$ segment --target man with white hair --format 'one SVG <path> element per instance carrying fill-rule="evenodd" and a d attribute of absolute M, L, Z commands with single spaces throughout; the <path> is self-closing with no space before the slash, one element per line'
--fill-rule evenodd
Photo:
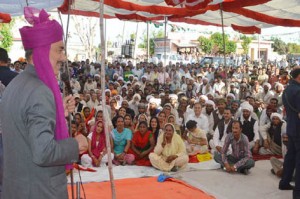
<path fill-rule="evenodd" d="M 136 116 L 138 113 L 138 104 L 140 103 L 141 97 L 137 92 L 136 94 L 134 94 L 132 99 L 133 100 L 129 101 L 129 108 L 131 108 L 134 112 Z"/>
<path fill-rule="evenodd" d="M 248 138 L 250 146 L 250 149 L 252 149 L 254 154 L 257 154 L 259 150 L 259 138 L 258 125 L 258 121 L 254 119 L 251 115 L 253 111 L 253 107 L 248 103 L 244 103 L 241 107 L 242 113 L 238 120 L 242 123 L 242 131 Z"/>
<path fill-rule="evenodd" d="M 282 96 L 284 88 L 284 87 L 281 83 L 277 82 L 276 84 L 275 82 L 275 89 L 274 98 L 277 98 L 278 102 L 278 106 L 281 107 L 283 104 L 282 100 Z"/>

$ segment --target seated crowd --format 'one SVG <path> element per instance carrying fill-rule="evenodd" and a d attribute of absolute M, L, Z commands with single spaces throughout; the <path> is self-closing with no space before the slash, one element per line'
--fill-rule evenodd
<path fill-rule="evenodd" d="M 70 63 L 71 85 L 76 101 L 76 112 L 73 116 L 72 127 L 72 135 L 77 139 L 87 139 L 87 144 L 81 151 L 81 163 L 85 166 L 94 166 L 98 167 L 106 164 L 108 160 L 104 126 L 106 125 L 110 135 L 109 139 L 111 146 L 114 165 L 135 165 L 152 166 L 163 171 L 176 171 L 186 166 L 189 161 L 189 156 L 211 153 L 216 161 L 228 172 L 238 172 L 247 174 L 249 169 L 255 165 L 251 155 L 284 155 L 285 148 L 282 137 L 286 137 L 285 113 L 282 103 L 282 94 L 289 78 L 288 73 L 290 68 L 280 68 L 270 64 L 263 67 L 243 65 L 236 67 L 220 67 L 216 69 L 213 65 L 200 66 L 199 64 L 177 64 L 164 67 L 145 62 L 137 63 L 135 67 L 131 62 L 125 63 L 116 62 L 107 64 L 105 71 L 105 91 L 104 100 L 102 97 L 99 65 L 88 61 Z"/>
<path fill-rule="evenodd" d="M 100 77 L 100 70 L 95 64 L 91 64 L 88 62 L 72 63 L 70 69 L 72 76 L 71 84 L 76 100 L 76 113 L 73 118 L 74 128 L 74 136 L 82 135 L 87 137 L 88 143 L 86 149 L 81 155 L 81 163 L 85 166 L 99 166 L 107 164 L 107 153 L 104 129 L 104 123 L 108 128 L 112 150 L 113 164 L 118 165 L 134 165 L 151 166 L 164 171 L 176 171 L 186 166 L 191 155 L 211 153 L 216 161 L 228 172 L 236 171 L 247 174 L 249 169 L 255 165 L 251 155 L 281 155 L 284 148 L 282 137 L 286 135 L 286 124 L 284 120 L 284 110 L 282 106 L 282 93 L 288 78 L 288 68 L 282 70 L 272 65 L 260 68 L 256 66 L 250 67 L 245 65 L 235 68 L 225 68 L 220 67 L 216 70 L 213 66 L 200 67 L 196 64 L 180 65 L 182 64 L 171 65 L 165 68 L 151 63 L 141 62 L 134 67 L 132 63 L 109 63 L 106 67 L 105 103 L 103 107 Z"/>

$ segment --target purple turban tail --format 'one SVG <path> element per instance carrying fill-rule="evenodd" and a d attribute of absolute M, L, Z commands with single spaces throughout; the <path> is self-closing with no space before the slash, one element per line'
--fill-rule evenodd
<path fill-rule="evenodd" d="M 58 83 L 56 78 L 51 64 L 49 58 L 51 44 L 63 40 L 63 31 L 61 26 L 58 22 L 54 20 L 50 20 L 48 13 L 44 10 L 39 11 L 38 9 L 33 8 L 29 7 L 25 7 L 24 12 L 26 20 L 33 26 L 25 26 L 20 29 L 21 36 L 23 45 L 25 50 L 32 49 L 33 51 L 33 61 L 37 74 L 39 78 L 52 92 L 54 96 L 56 108 L 56 115 L 55 138 L 56 140 L 60 140 L 68 138 L 69 136 L 68 130 L 64 114 L 63 102 Z M 34 16 L 35 13 L 39 13 L 38 17 Z"/>

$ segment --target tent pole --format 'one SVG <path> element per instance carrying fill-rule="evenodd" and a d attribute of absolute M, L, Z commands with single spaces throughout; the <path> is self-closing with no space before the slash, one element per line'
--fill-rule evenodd
<path fill-rule="evenodd" d="M 71 0 L 69 0 L 68 3 L 68 13 L 66 29 L 67 30 L 63 33 L 65 34 L 63 40 L 64 38 L 65 52 L 66 56 L 68 57 L 68 53 L 67 49 L 68 39 L 69 26 L 70 20 L 70 9 Z M 74 183 L 73 168 L 71 168 L 70 171 L 71 190 L 71 198 L 74 199 L 75 199 Z M 68 78 L 68 82 L 70 82 L 70 75 L 68 63 L 68 59 L 66 62 L 66 67 L 64 67 L 64 72 L 67 74 Z M 71 118 L 70 114 L 68 115 L 69 129 L 71 129 Z M 66 94 L 66 90 L 64 85 L 63 93 L 64 97 Z M 63 22 L 59 11 L 59 15 L 61 22 L 63 28 Z M 72 136 L 72 134 L 70 130 L 69 135 L 71 138 Z M 28 5 L 28 1 L 26 1 L 27 3 L 27 7 Z M 64 31 L 64 29 L 62 30 Z"/>
<path fill-rule="evenodd" d="M 103 19 L 106 21 L 104 21 L 104 25 L 105 29 L 104 28 L 105 42 L 105 58 L 109 57 L 108 56 L 108 50 L 107 35 L 107 19 Z"/>
<path fill-rule="evenodd" d="M 149 32 L 149 23 L 147 20 L 147 63 L 149 61 L 150 53 L 150 47 Z"/>
<path fill-rule="evenodd" d="M 260 34 L 258 34 L 258 59 L 259 67 L 261 63 L 260 50 Z"/>
<path fill-rule="evenodd" d="M 133 56 L 134 60 L 134 64 L 136 65 L 137 61 L 137 46 L 138 48 L 137 42 L 138 36 L 139 22 L 135 22 L 137 23 L 136 26 L 135 40 L 134 47 L 134 58 Z"/>
<path fill-rule="evenodd" d="M 126 21 L 124 21 L 123 26 L 122 40 L 122 44 L 120 45 L 124 45 L 124 37 L 125 33 Z"/>
<path fill-rule="evenodd" d="M 167 56 L 166 54 L 167 48 L 166 50 L 167 46 L 167 27 L 168 17 L 166 16 L 163 18 L 165 19 L 164 26 L 165 26 L 164 29 L 164 64 L 163 68 L 164 82 L 165 85 L 165 74 L 166 68 L 167 62 L 166 64 L 167 59 L 166 61 Z"/>
<path fill-rule="evenodd" d="M 101 80 L 102 100 L 102 107 L 104 118 L 103 116 L 104 121 L 104 125 L 106 140 L 107 151 L 108 159 L 108 166 L 110 181 L 111 185 L 112 199 L 116 199 L 116 194 L 115 189 L 114 178 L 112 168 L 111 146 L 110 143 L 110 133 L 108 129 L 108 122 L 105 121 L 109 118 L 104 115 L 108 113 L 106 105 L 105 90 L 105 51 L 106 47 L 105 43 L 104 26 L 103 28 L 104 16 L 104 0 L 100 0 L 100 21 L 99 19 L 100 27 L 101 47 Z"/>
<path fill-rule="evenodd" d="M 228 88 L 227 85 L 228 87 L 227 78 L 226 63 L 226 47 L 225 38 L 224 25 L 223 10 L 223 6 L 221 2 L 220 4 L 220 12 L 221 16 L 222 30 L 223 47 L 224 51 L 223 52 L 224 58 L 224 62 L 225 78 L 225 91 L 227 95 Z"/>

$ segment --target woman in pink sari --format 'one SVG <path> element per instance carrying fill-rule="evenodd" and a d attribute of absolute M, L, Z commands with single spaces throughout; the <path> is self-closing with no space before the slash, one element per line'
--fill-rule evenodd
<path fill-rule="evenodd" d="M 97 122 L 92 134 L 89 135 L 89 141 L 88 154 L 83 155 L 81 159 L 82 165 L 88 167 L 92 166 L 98 167 L 108 162 L 107 152 L 106 143 L 106 138 L 104 130 L 104 125 L 102 121 L 97 121 Z M 111 139 L 110 137 L 110 141 L 112 141 Z M 113 155 L 112 153 L 112 157 L 113 159 Z"/>

